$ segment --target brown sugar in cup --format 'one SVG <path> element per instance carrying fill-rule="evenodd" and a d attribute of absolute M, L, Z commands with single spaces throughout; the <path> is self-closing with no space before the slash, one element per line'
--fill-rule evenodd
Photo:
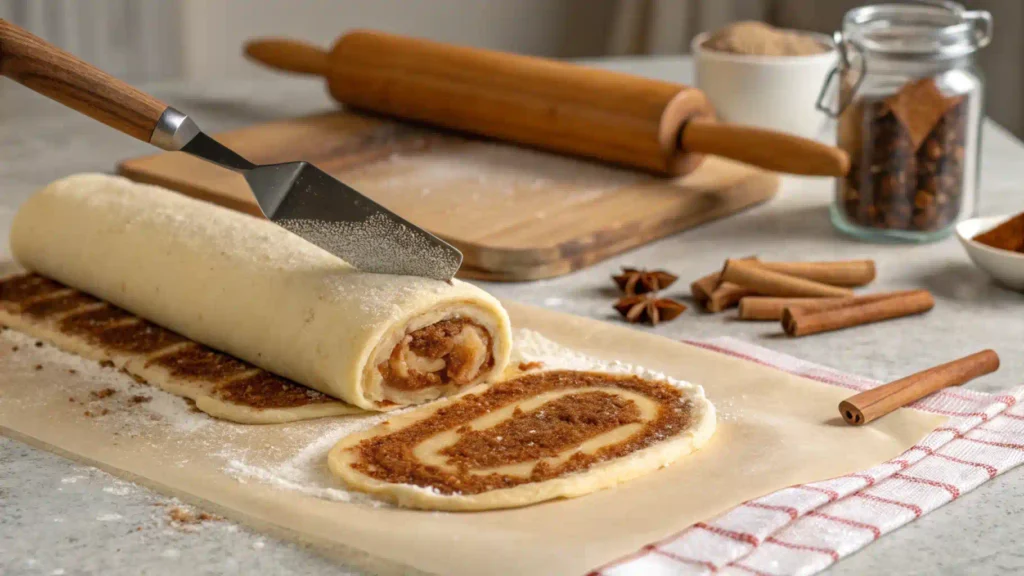
<path fill-rule="evenodd" d="M 751 21 L 744 21 L 731 24 L 714 32 L 701 45 L 710 50 L 735 54 L 766 56 L 804 56 L 828 52 L 830 48 L 822 44 L 812 37 L 792 31 L 777 28 L 761 22 Z"/>

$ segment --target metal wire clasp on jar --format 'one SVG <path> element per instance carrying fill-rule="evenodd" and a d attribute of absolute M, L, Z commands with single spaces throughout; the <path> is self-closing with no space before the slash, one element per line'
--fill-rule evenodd
<path fill-rule="evenodd" d="M 925 242 L 946 238 L 958 220 L 972 216 L 976 205 L 984 81 L 975 64 L 973 54 L 991 41 L 992 19 L 987 11 L 967 11 L 953 2 L 871 5 L 850 10 L 843 18 L 842 31 L 833 35 L 841 60 L 829 76 L 818 99 L 818 108 L 837 118 L 837 144 L 850 155 L 851 169 L 846 177 L 839 179 L 831 213 L 833 223 L 842 231 L 862 239 Z M 824 104 L 830 94 L 837 94 L 832 105 Z"/>

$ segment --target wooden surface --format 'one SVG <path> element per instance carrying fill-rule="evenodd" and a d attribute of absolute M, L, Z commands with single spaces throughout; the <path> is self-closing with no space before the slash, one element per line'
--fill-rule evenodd
<path fill-rule="evenodd" d="M 529 280 L 563 275 L 644 243 L 730 214 L 771 198 L 778 187 L 778 176 L 716 157 L 709 157 L 697 171 L 679 179 L 665 179 L 587 161 L 558 156 L 527 149 L 436 132 L 368 116 L 338 112 L 259 125 L 218 135 L 220 140 L 256 163 L 308 160 L 407 219 L 455 244 L 465 255 L 462 277 L 504 281 Z M 252 214 L 260 214 L 245 181 L 237 174 L 180 153 L 164 153 L 122 162 L 119 172 L 135 180 L 157 184 Z"/>
<path fill-rule="evenodd" d="M 134 138 L 148 142 L 158 120 L 167 106 L 158 100 L 99 70 L 5 20 L 0 20 L 0 73 L 39 93 L 91 117 Z"/>

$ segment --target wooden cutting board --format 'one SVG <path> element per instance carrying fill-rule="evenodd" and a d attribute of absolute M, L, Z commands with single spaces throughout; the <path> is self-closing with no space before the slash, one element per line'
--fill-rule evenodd
<path fill-rule="evenodd" d="M 778 191 L 778 175 L 712 156 L 693 173 L 673 180 L 616 167 L 429 129 L 367 115 L 341 111 L 258 125 L 216 135 L 219 140 L 258 164 L 308 160 L 400 215 L 456 245 L 466 256 L 461 276 L 485 280 L 520 281 L 559 276 L 590 265 L 637 246 L 766 201 Z M 155 184 L 259 216 L 259 210 L 244 180 L 234 173 L 180 153 L 163 153 L 121 162 L 118 172 L 137 181 Z"/>

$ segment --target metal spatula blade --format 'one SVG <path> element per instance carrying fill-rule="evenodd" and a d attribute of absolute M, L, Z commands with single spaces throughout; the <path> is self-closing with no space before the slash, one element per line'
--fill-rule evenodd
<path fill-rule="evenodd" d="M 321 170 L 305 162 L 292 163 L 261 166 L 246 173 L 245 177 L 265 214 L 271 220 L 308 241 L 340 257 L 360 270 L 379 273 L 421 276 L 449 281 L 461 266 L 462 254 L 446 242 L 410 223 Z"/>
<path fill-rule="evenodd" d="M 175 140 L 188 140 L 177 149 L 242 173 L 265 216 L 293 233 L 339 257 L 362 271 L 377 273 L 419 276 L 447 281 L 452 279 L 461 266 L 463 256 L 456 248 L 412 224 L 318 168 L 306 162 L 259 165 L 250 162 L 199 130 L 186 116 L 173 119 L 178 127 L 167 126 Z M 165 115 L 178 113 L 170 107 Z"/>

